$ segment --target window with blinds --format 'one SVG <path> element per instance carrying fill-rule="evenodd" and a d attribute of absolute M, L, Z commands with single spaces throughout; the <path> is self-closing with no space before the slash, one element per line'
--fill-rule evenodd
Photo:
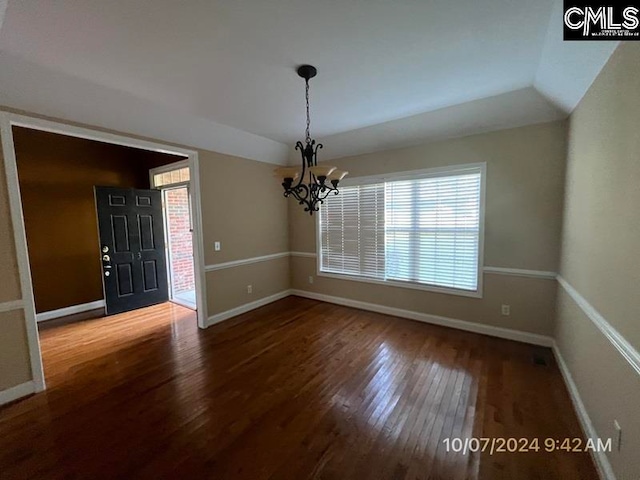
<path fill-rule="evenodd" d="M 385 279 L 385 231 L 384 227 L 385 215 L 385 184 L 380 184 L 341 187 L 339 195 L 332 195 L 322 204 L 320 212 L 321 270 L 327 272 L 364 276 L 381 279 Z"/>
<path fill-rule="evenodd" d="M 359 276 L 397 284 L 404 283 L 473 292 L 478 292 L 480 255 L 483 166 L 442 170 L 432 173 L 423 172 L 416 178 L 395 180 L 391 177 L 380 183 L 342 187 L 339 195 L 328 198 L 320 208 L 320 272 Z"/>

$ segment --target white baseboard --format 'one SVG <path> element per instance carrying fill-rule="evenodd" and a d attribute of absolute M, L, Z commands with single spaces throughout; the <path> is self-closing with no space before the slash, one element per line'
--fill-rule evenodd
<path fill-rule="evenodd" d="M 2 391 L 0 391 L 0 405 L 2 405 L 16 400 L 22 397 L 35 393 L 36 391 L 35 385 L 33 381 L 31 381 L 18 385 Z"/>
<path fill-rule="evenodd" d="M 214 315 L 208 318 L 207 327 L 221 322 L 228 319 L 274 302 L 292 295 L 290 290 L 286 290 L 276 294 L 266 297 Z"/>
<path fill-rule="evenodd" d="M 476 333 L 547 347 L 551 347 L 554 343 L 553 339 L 547 336 L 487 325 L 407 310 L 338 297 L 300 290 L 292 290 L 291 293 L 298 296 L 365 310 L 399 317 Z"/>
<path fill-rule="evenodd" d="M 587 438 L 594 439 L 599 438 L 598 434 L 593 425 L 569 369 L 564 360 L 557 344 L 554 341 L 553 348 L 553 352 L 562 375 L 583 430 Z M 591 453 L 601 478 L 605 480 L 616 480 L 615 475 L 605 452 L 601 451 L 592 451 Z"/>
<path fill-rule="evenodd" d="M 483 269 L 483 273 L 488 274 L 495 274 L 513 276 L 535 278 L 541 278 L 546 279 L 555 280 L 557 276 L 556 272 L 512 268 L 498 267 L 485 266 Z"/>
<path fill-rule="evenodd" d="M 74 305 L 72 306 L 50 311 L 40 313 L 36 314 L 36 318 L 38 322 L 49 320 L 61 317 L 84 312 L 101 308 L 105 308 L 105 301 L 103 300 L 96 301 L 78 305 Z"/>

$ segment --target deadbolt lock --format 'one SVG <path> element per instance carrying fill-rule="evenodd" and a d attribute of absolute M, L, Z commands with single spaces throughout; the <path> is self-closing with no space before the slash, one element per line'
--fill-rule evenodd
<path fill-rule="evenodd" d="M 102 247 L 102 251 L 103 253 L 107 253 L 109 251 L 109 247 L 105 245 L 105 246 Z"/>
<path fill-rule="evenodd" d="M 110 260 L 110 256 L 105 254 L 104 256 L 103 254 L 102 260 L 106 262 L 109 262 Z"/>

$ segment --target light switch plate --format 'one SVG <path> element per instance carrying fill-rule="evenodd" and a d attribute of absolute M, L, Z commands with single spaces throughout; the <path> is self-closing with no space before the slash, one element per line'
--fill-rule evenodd
<path fill-rule="evenodd" d="M 214 250 L 216 251 L 220 251 L 221 249 L 221 242 L 217 241 L 215 242 L 214 243 Z"/>

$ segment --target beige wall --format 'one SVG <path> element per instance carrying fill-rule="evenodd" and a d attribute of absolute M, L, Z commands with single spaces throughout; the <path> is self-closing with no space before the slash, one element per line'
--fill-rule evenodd
<path fill-rule="evenodd" d="M 1 327 L 0 344 L 0 391 L 32 380 L 27 337 L 23 311 L 22 309 L 12 311 L 0 313 L 0 323 Z"/>
<path fill-rule="evenodd" d="M 338 159 L 330 162 L 350 172 L 350 177 L 364 176 L 478 162 L 487 162 L 484 266 L 547 271 L 556 271 L 558 265 L 566 147 L 566 122 L 554 122 L 455 139 L 414 147 Z M 319 277 L 310 286 L 307 276 L 316 274 L 314 259 L 296 258 L 292 261 L 292 287 L 463 320 L 547 335 L 552 335 L 555 303 L 555 284 L 553 280 L 521 278 L 484 274 L 484 298 L 478 299 Z M 315 252 L 315 219 L 304 213 L 299 206 L 290 202 L 290 242 L 292 251 Z M 500 304 L 511 304 L 511 317 L 505 317 L 500 314 Z"/>
<path fill-rule="evenodd" d="M 4 159 L 2 155 L 2 147 L 0 143 L 0 303 L 20 299 L 21 295 L 20 283 L 14 239 L 14 234 L 10 216 L 9 200 L 4 165 Z"/>
<path fill-rule="evenodd" d="M 640 478 L 640 459 L 637 454 L 640 450 L 640 377 L 612 344 L 591 321 L 567 293 L 560 286 L 558 294 L 556 337 L 557 345 L 576 385 L 586 410 L 599 437 L 605 440 L 611 438 L 614 451 L 607 454 L 617 478 L 621 480 Z M 623 430 L 623 445 L 620 453 L 616 449 L 616 434 L 613 424 L 614 419 L 618 421 Z"/>
<path fill-rule="evenodd" d="M 210 265 L 289 251 L 289 244 L 287 228 L 288 218 L 287 205 L 279 184 L 273 176 L 274 165 L 210 152 L 200 152 L 201 195 L 203 208 L 203 226 L 205 257 L 205 264 Z M 289 288 L 289 258 L 282 258 L 273 260 L 207 272 L 207 299 L 210 316 L 280 292 Z M 213 245 L 217 241 L 221 241 L 221 250 L 216 252 Z M 253 293 L 247 294 L 247 285 L 252 285 Z"/>
<path fill-rule="evenodd" d="M 483 324 L 549 336 L 553 331 L 555 288 L 555 281 L 551 280 L 488 274 L 484 277 L 484 294 L 482 299 L 434 293 L 417 290 L 317 276 L 316 258 L 293 257 L 291 261 L 292 267 L 292 282 L 293 288 L 375 304 Z M 500 313 L 502 303 L 508 303 L 511 307 L 511 317 L 502 317 Z M 308 284 L 308 276 L 315 276 L 313 285 Z"/>
<path fill-rule="evenodd" d="M 640 345 L 640 216 L 640 44 L 629 41 L 619 47 L 572 115 L 570 121 L 566 195 L 562 247 L 561 275 L 617 330 L 638 350 Z M 613 437 L 613 419 L 619 420 L 623 430 L 623 450 L 608 455 L 619 479 L 640 479 L 640 377 L 597 329 L 591 321 L 565 293 L 559 295 L 556 337 L 561 351 L 572 374 L 591 418 L 600 436 Z"/>
<path fill-rule="evenodd" d="M 289 257 L 283 257 L 270 261 L 207 272 L 209 315 L 221 313 L 241 305 L 282 292 L 290 288 Z M 250 295 L 247 291 L 248 284 L 252 285 L 253 290 Z"/>
<path fill-rule="evenodd" d="M 287 226 L 288 219 L 287 202 L 282 193 L 282 187 L 273 175 L 274 165 L 202 150 L 199 154 L 200 159 L 201 193 L 203 212 L 203 228 L 205 251 L 205 265 L 214 264 L 288 251 L 289 245 Z M 214 251 L 214 241 L 220 241 L 222 249 L 218 252 Z"/>
<path fill-rule="evenodd" d="M 566 222 L 563 239 L 562 276 L 579 292 L 618 330 L 640 350 L 640 296 L 637 291 L 640 283 L 640 45 L 631 42 L 620 46 L 571 117 L 566 204 Z"/>

